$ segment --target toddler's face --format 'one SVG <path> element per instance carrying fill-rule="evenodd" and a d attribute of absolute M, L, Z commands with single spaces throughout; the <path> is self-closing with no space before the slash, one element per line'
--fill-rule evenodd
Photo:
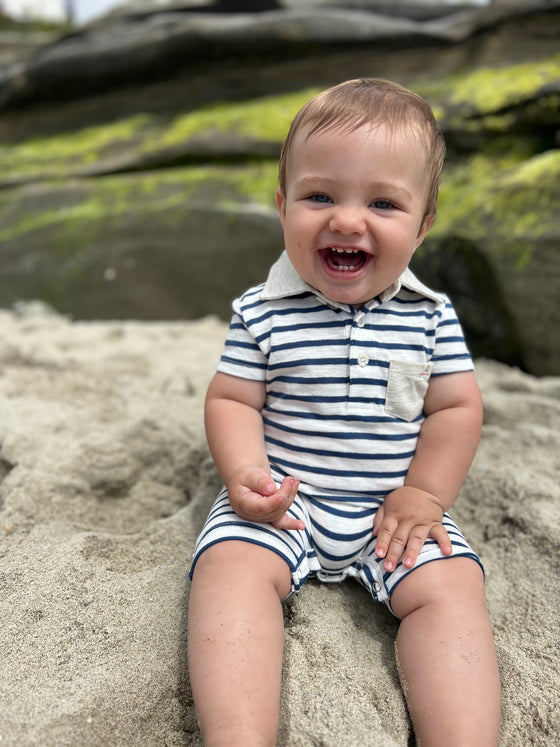
<path fill-rule="evenodd" d="M 297 133 L 288 165 L 286 194 L 277 191 L 277 204 L 284 232 L 286 250 L 295 269 L 311 285 L 333 301 L 355 305 L 359 305 L 375 297 L 391 285 L 404 270 L 429 229 L 432 220 L 423 221 L 427 189 L 425 173 L 426 152 L 416 138 L 394 133 L 382 125 L 376 128 L 365 126 L 350 133 L 335 129 L 305 138 L 305 132 Z"/>

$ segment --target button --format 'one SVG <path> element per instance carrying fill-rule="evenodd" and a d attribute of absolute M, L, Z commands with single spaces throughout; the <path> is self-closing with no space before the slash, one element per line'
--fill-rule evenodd
<path fill-rule="evenodd" d="M 365 318 L 363 316 L 357 321 L 357 325 L 359 328 L 363 328 L 365 325 Z"/>
<path fill-rule="evenodd" d="M 368 365 L 369 360 L 369 356 L 368 355 L 363 353 L 358 356 L 357 360 L 358 364 L 360 367 L 364 367 Z"/>

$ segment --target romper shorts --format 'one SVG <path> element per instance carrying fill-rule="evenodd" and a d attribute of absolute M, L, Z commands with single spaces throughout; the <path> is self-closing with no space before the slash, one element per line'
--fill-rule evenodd
<path fill-rule="evenodd" d="M 316 578 L 323 582 L 339 582 L 348 577 L 354 578 L 370 592 L 375 601 L 384 602 L 393 613 L 390 602 L 394 589 L 410 572 L 431 561 L 453 557 L 470 557 L 482 567 L 481 561 L 469 545 L 455 523 L 446 512 L 442 518 L 452 544 L 452 555 L 443 555 L 436 540 L 427 539 L 412 569 L 399 563 L 393 572 L 388 572 L 383 568 L 384 559 L 375 556 L 376 538 L 372 533 L 374 516 L 382 501 L 367 507 L 355 503 L 335 500 L 318 499 L 298 492 L 288 512 L 290 516 L 304 521 L 306 530 L 281 530 L 268 523 L 251 522 L 240 517 L 232 510 L 225 486 L 217 497 L 196 543 L 190 575 L 191 579 L 197 561 L 204 550 L 217 543 L 229 540 L 240 540 L 266 547 L 281 556 L 289 566 L 291 573 L 291 591 L 287 598 L 300 590 L 308 578 Z"/>

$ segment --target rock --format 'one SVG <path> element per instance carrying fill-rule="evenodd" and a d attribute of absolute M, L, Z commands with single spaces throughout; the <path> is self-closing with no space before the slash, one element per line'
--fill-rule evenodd
<path fill-rule="evenodd" d="M 0 304 L 7 306 L 21 300 L 39 298 L 73 318 L 194 318 L 210 312 L 228 319 L 231 299 L 245 288 L 264 279 L 269 265 L 283 248 L 273 202 L 279 149 L 294 113 L 315 92 L 337 80 L 370 73 L 402 81 L 426 97 L 436 111 L 448 142 L 448 159 L 442 182 L 438 220 L 414 263 L 425 281 L 448 292 L 457 303 L 472 351 L 542 375 L 560 372 L 559 356 L 552 331 L 557 328 L 558 247 L 558 125 L 560 64 L 557 51 L 558 9 L 511 18 L 458 44 L 404 45 L 396 49 L 386 44 L 301 48 L 286 61 L 273 51 L 261 58 L 257 72 L 242 43 L 231 48 L 220 65 L 206 58 L 186 67 L 181 60 L 165 82 L 157 79 L 93 94 L 85 84 L 82 98 L 6 108 L 0 123 L 0 184 L 0 256 Z M 161 20 L 163 11 L 128 16 L 125 8 L 110 21 L 101 21 L 90 29 L 103 34 L 128 18 Z M 192 12 L 187 17 L 224 22 L 223 14 Z M 231 33 L 248 19 L 241 13 L 231 15 Z M 263 23 L 270 13 L 257 14 Z"/>
<path fill-rule="evenodd" d="M 190 5 L 175 3 L 162 11 L 158 4 L 146 4 L 146 10 L 138 16 L 126 8 L 109 15 L 104 20 L 62 37 L 54 43 L 46 46 L 23 64 L 0 75 L 0 104 L 18 105 L 33 99 L 79 97 L 88 92 L 111 88 L 142 79 L 147 80 L 162 79 L 179 68 L 200 59 L 220 61 L 225 57 L 243 59 L 248 57 L 307 53 L 318 47 L 403 40 L 458 42 L 469 38 L 474 32 L 508 18 L 513 14 L 558 7 L 560 2 L 548 0 L 519 0 L 512 5 L 501 1 L 486 4 L 465 3 L 469 10 L 418 20 L 414 17 L 384 15 L 351 3 L 321 4 L 319 13 L 315 3 L 253 13 L 208 13 L 188 12 Z M 418 7 L 417 3 L 405 4 L 401 8 Z"/>
<path fill-rule="evenodd" d="M 546 375 L 560 370 L 560 354 L 558 350 L 556 329 L 560 323 L 557 295 L 560 284 L 560 225 L 557 207 L 560 203 L 560 150 L 553 149 L 529 158 L 514 152 L 513 146 L 508 156 L 486 157 L 478 155 L 451 170 L 441 188 L 439 216 L 431 233 L 413 261 L 413 268 L 432 286 L 446 288 L 455 300 L 471 346 L 477 353 L 521 366 L 538 375 Z"/>
<path fill-rule="evenodd" d="M 21 298 L 42 298 L 60 312 L 79 318 L 121 318 L 156 319 L 197 318 L 212 312 L 229 319 L 231 300 L 249 284 L 258 284 L 282 249 L 282 230 L 272 205 L 274 189 L 270 189 L 270 207 L 248 200 L 263 179 L 271 186 L 277 166 L 270 169 L 258 167 L 188 169 L 107 177 L 102 180 L 68 182 L 61 186 L 53 182 L 25 185 L 0 195 L 0 211 L 13 217 L 3 230 L 5 266 L 0 278 L 0 294 L 4 303 L 13 304 Z"/>
<path fill-rule="evenodd" d="M 211 312 L 228 319 L 232 297 L 266 277 L 268 267 L 282 249 L 282 236 L 273 205 L 279 148 L 292 116 L 313 91 L 309 90 L 239 103 L 219 103 L 170 118 L 144 114 L 68 136 L 43 139 L 8 150 L 3 171 L 14 186 L 0 193 L 4 270 L 0 278 L 0 296 L 7 305 L 23 298 L 43 298 L 63 313 L 79 318 L 194 318 Z M 493 107 L 485 91 L 496 88 L 492 70 L 476 71 L 433 84 L 419 81 L 418 90 L 435 104 L 451 148 L 440 192 L 439 217 L 412 266 L 427 283 L 447 291 L 456 302 L 473 354 L 492 357 L 543 375 L 560 371 L 560 360 L 553 332 L 560 322 L 555 301 L 560 273 L 558 254 L 558 150 L 555 146 L 555 102 L 559 64 L 554 57 L 496 72 L 502 90 Z M 259 165 L 240 165 L 252 156 L 262 159 Z M 178 166 L 212 160 L 214 165 Z M 221 273 L 209 271 L 219 262 Z M 70 178 L 97 175 L 103 179 Z M 457 116 L 458 106 L 470 111 Z M 533 113 L 544 110 L 540 121 Z"/>

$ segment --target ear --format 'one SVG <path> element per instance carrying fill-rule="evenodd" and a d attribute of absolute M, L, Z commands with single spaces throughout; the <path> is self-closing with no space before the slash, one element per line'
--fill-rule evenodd
<path fill-rule="evenodd" d="M 421 245 L 423 241 L 434 222 L 436 215 L 427 215 L 424 219 L 421 225 L 416 238 L 415 245 L 415 250 Z"/>
<path fill-rule="evenodd" d="M 286 201 L 284 191 L 279 187 L 276 192 L 276 205 L 283 228 L 285 226 L 286 206 Z"/>

